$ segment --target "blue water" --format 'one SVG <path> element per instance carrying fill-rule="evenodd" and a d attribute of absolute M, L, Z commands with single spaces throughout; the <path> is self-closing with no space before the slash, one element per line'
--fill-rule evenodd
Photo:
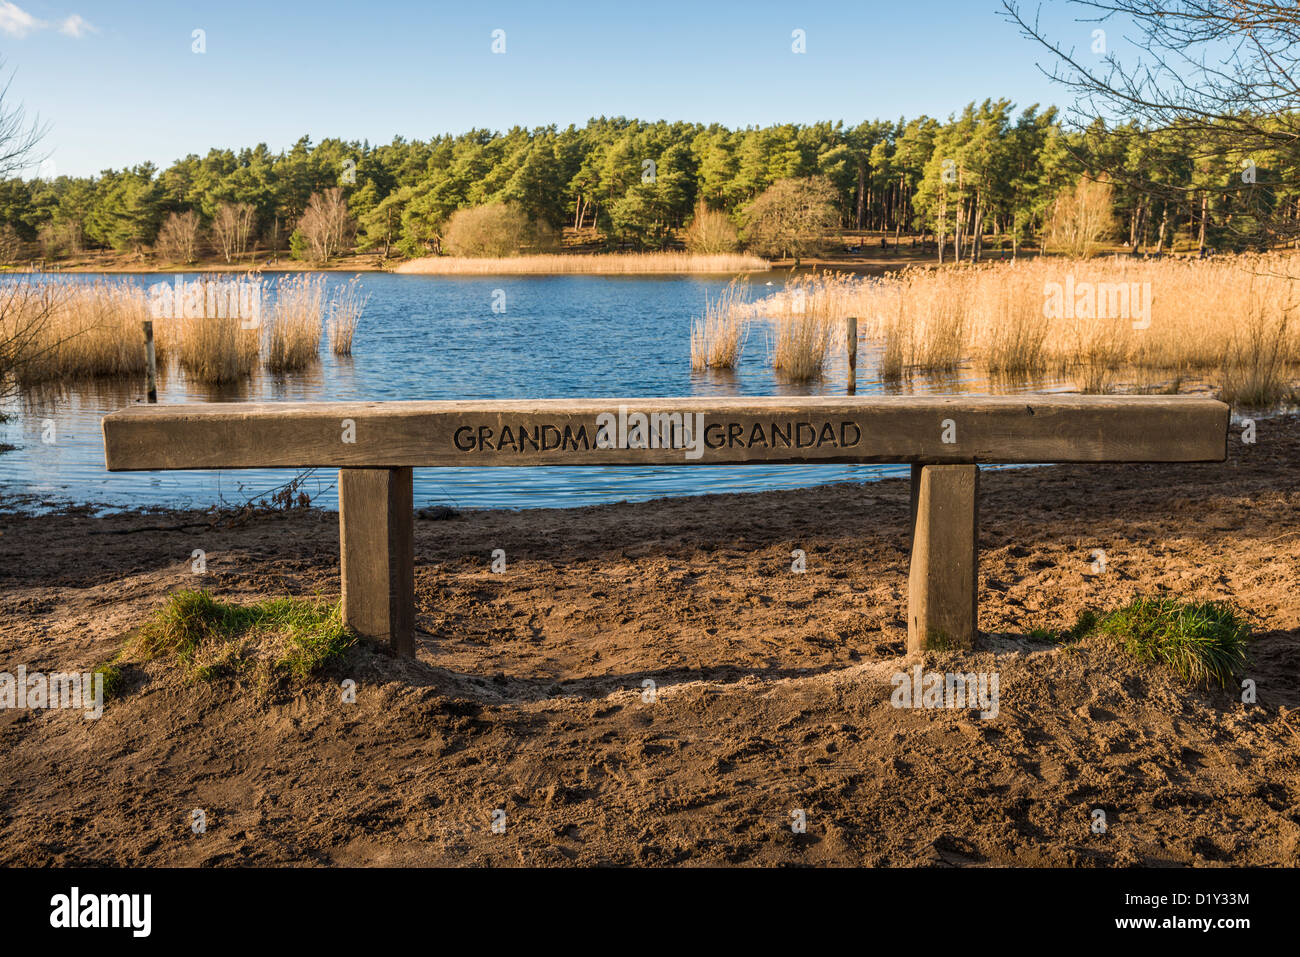
<path fill-rule="evenodd" d="M 692 318 L 702 314 L 706 295 L 717 295 L 726 278 L 565 276 L 557 277 L 432 277 L 366 273 L 359 280 L 370 297 L 349 359 L 336 358 L 323 346 L 320 367 L 289 377 L 258 374 L 239 387 L 217 390 L 191 383 L 176 369 L 160 369 L 159 402 L 699 396 L 845 394 L 844 355 L 835 356 L 822 381 L 797 387 L 778 381 L 768 364 L 765 322 L 754 322 L 739 366 L 732 374 L 691 373 L 689 335 Z M 249 470 L 210 472 L 109 473 L 104 470 L 100 417 L 144 399 L 144 382 L 75 383 L 29 395 L 5 408 L 11 420 L 0 424 L 0 442 L 17 447 L 0 455 L 0 501 L 17 498 L 29 504 L 73 502 L 125 507 L 157 505 L 195 507 L 246 502 L 294 477 L 293 471 Z M 799 487 L 903 474 L 907 467 L 826 465 L 748 466 L 422 469 L 415 472 L 416 505 L 443 504 L 459 507 L 564 507 L 676 495 Z M 937 379 L 917 378 L 907 388 L 918 393 L 987 392 L 989 384 L 968 371 Z M 304 488 L 318 505 L 335 508 L 334 472 L 309 475 Z M 859 358 L 858 394 L 891 391 L 874 377 L 875 357 L 865 342 Z M 164 276 L 113 276 L 148 286 Z M 349 280 L 351 274 L 326 274 L 329 289 Z M 779 279 L 770 287 L 756 283 L 755 296 L 780 290 Z M 1060 387 L 1056 382 L 1025 384 L 1026 391 Z M 60 281 L 87 282 L 98 277 L 64 274 Z"/>

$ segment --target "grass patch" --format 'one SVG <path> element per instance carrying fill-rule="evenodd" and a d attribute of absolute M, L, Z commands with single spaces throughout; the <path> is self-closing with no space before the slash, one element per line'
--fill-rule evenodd
<path fill-rule="evenodd" d="M 1246 660 L 1246 644 L 1251 636 L 1251 628 L 1230 605 L 1218 602 L 1186 603 L 1167 598 L 1153 599 L 1142 598 L 1106 615 L 1092 617 L 1086 624 L 1082 615 L 1074 630 L 1080 637 L 1094 633 L 1106 636 L 1140 661 L 1162 664 L 1189 683 L 1206 687 L 1214 683 L 1224 688 L 1234 674 L 1244 667 Z"/>
<path fill-rule="evenodd" d="M 250 605 L 236 605 L 215 600 L 207 591 L 184 590 L 170 595 L 165 606 L 137 632 L 125 651 L 144 661 L 173 657 L 192 679 L 205 681 L 253 672 L 264 678 L 307 678 L 342 656 L 354 644 L 358 637 L 342 623 L 339 606 L 291 598 L 274 599 Z"/>
<path fill-rule="evenodd" d="M 1026 632 L 1026 637 L 1032 641 L 1066 645 L 1075 643 L 1092 632 L 1095 628 L 1098 619 L 1096 613 L 1090 610 L 1084 610 L 1078 617 L 1075 624 L 1071 628 L 1062 630 L 1040 626 L 1035 627 Z"/>
<path fill-rule="evenodd" d="M 119 696 L 125 687 L 125 676 L 116 659 L 97 667 L 92 671 L 92 678 L 97 675 L 102 675 L 103 681 L 103 693 L 105 701 Z"/>

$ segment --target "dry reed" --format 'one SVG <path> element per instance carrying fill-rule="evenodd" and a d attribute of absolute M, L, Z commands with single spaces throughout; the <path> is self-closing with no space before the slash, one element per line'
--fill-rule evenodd
<path fill-rule="evenodd" d="M 827 275 L 796 281 L 787 290 L 747 306 L 748 314 L 787 315 L 798 301 L 805 315 L 825 322 L 857 315 L 863 334 L 881 343 L 881 377 L 894 380 L 914 371 L 950 370 L 967 359 L 997 377 L 1032 375 L 1049 370 L 1077 378 L 1084 391 L 1109 391 L 1121 370 L 1134 369 L 1150 381 L 1155 370 L 1176 382 L 1195 373 L 1218 378 L 1224 397 L 1242 404 L 1268 405 L 1281 399 L 1300 367 L 1300 324 L 1291 321 L 1300 257 L 1285 252 L 1199 260 L 1114 258 L 1079 260 L 1051 258 L 940 269 L 912 268 L 883 278 L 865 279 Z"/>
<path fill-rule="evenodd" d="M 732 369 L 736 367 L 744 347 L 747 325 L 736 306 L 744 298 L 742 280 L 732 280 L 714 300 L 706 299 L 703 319 L 693 320 L 691 334 L 691 362 L 693 371 Z"/>
<path fill-rule="evenodd" d="M 7 368 L 17 385 L 26 386 L 55 380 L 138 374 L 144 370 L 145 358 L 142 322 L 150 317 L 144 291 L 126 282 L 100 280 L 88 283 L 65 283 L 21 282 L 6 285 L 0 295 L 0 350 L 6 353 L 0 368 Z"/>
<path fill-rule="evenodd" d="M 356 329 L 365 306 L 369 299 L 369 294 L 362 294 L 359 277 L 355 277 L 347 283 L 337 288 L 332 296 L 329 308 L 328 329 L 328 339 L 332 353 L 339 356 L 350 356 Z"/>
<path fill-rule="evenodd" d="M 754 256 L 737 254 L 697 254 L 677 252 L 649 253 L 571 254 L 540 254 L 500 258 L 430 257 L 413 260 L 399 265 L 394 271 L 401 273 L 443 275 L 477 274 L 737 274 L 768 271 L 772 267 L 769 261 Z"/>
<path fill-rule="evenodd" d="M 317 275 L 300 275 L 290 278 L 282 278 L 276 282 L 275 302 L 265 323 L 266 368 L 277 373 L 302 370 L 319 360 L 324 302 L 324 277 Z"/>
<path fill-rule="evenodd" d="M 164 320 L 155 326 L 162 331 L 163 355 L 173 355 L 190 380 L 206 384 L 217 385 L 235 382 L 250 374 L 256 366 L 259 353 L 259 334 L 257 328 L 244 328 L 246 321 L 236 316 L 206 315 Z"/>
<path fill-rule="evenodd" d="M 744 314 L 765 316 L 771 320 L 769 348 L 773 368 L 783 379 L 793 382 L 805 382 L 820 378 L 831 349 L 832 337 L 841 324 L 840 320 L 848 314 L 836 294 L 843 286 L 844 277 L 833 276 L 819 280 L 808 277 L 799 277 L 790 281 L 782 293 L 744 308 Z"/>

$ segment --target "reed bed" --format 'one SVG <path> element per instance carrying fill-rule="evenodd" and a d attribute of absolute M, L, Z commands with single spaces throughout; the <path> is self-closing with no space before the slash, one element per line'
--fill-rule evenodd
<path fill-rule="evenodd" d="M 500 258 L 430 257 L 413 260 L 399 265 L 394 271 L 401 273 L 442 275 L 517 274 L 739 274 L 769 271 L 772 263 L 759 257 L 740 254 L 697 254 L 677 252 L 651 253 L 567 254 L 539 254 Z"/>
<path fill-rule="evenodd" d="M 259 355 L 259 334 L 257 328 L 244 328 L 245 322 L 237 316 L 205 316 L 163 320 L 154 327 L 163 332 L 162 341 L 167 343 L 162 354 L 174 357 L 190 379 L 204 384 L 219 385 L 235 382 L 248 375 L 256 368 Z"/>
<path fill-rule="evenodd" d="M 1300 324 L 1295 320 L 1300 260 L 1295 254 L 1276 253 L 1196 260 L 1111 258 L 1078 260 L 1050 258 L 939 269 L 913 268 L 878 279 L 825 275 L 792 283 L 792 288 L 744 307 L 752 314 L 789 315 L 797 304 L 805 315 L 826 323 L 855 315 L 865 335 L 881 343 L 881 378 L 897 379 L 914 372 L 947 371 L 969 361 L 996 378 L 1035 375 L 1050 371 L 1075 378 L 1084 391 L 1109 392 L 1122 371 L 1133 370 L 1149 381 L 1158 373 L 1177 382 L 1192 374 L 1217 379 L 1224 399 L 1242 404 L 1269 405 L 1282 399 L 1300 370 Z"/>
<path fill-rule="evenodd" d="M 359 278 L 355 277 L 350 281 L 336 289 L 331 299 L 327 324 L 329 345 L 333 354 L 340 356 L 351 356 L 356 329 L 370 295 L 362 293 Z"/>
<path fill-rule="evenodd" d="M 155 342 L 159 367 L 174 359 L 191 380 L 208 385 L 223 385 L 235 382 L 250 374 L 256 368 L 260 352 L 259 331 L 251 316 L 241 316 L 238 309 L 230 307 L 225 294 L 230 287 L 227 279 L 203 278 L 186 285 L 188 290 L 199 288 L 197 315 L 182 315 L 195 307 L 192 301 L 187 308 L 178 302 L 163 307 L 163 313 L 154 320 Z"/>
<path fill-rule="evenodd" d="M 706 297 L 704 317 L 692 321 L 691 340 L 691 356 L 692 370 L 698 372 L 709 370 L 730 370 L 735 368 L 743 351 L 747 332 L 747 323 L 736 306 L 744 301 L 746 285 L 740 280 L 732 280 L 714 301 Z"/>
<path fill-rule="evenodd" d="M 229 384 L 253 373 L 260 363 L 273 372 L 296 372 L 318 361 L 326 303 L 324 276 L 303 276 L 280 279 L 271 309 L 263 310 L 260 325 L 246 315 L 229 315 L 227 307 L 207 308 L 222 300 L 217 286 L 229 280 L 210 280 L 213 295 L 200 300 L 207 304 L 198 317 L 182 317 L 180 308 L 162 310 L 167 314 L 152 315 L 150 291 L 126 281 L 64 282 L 16 282 L 0 285 L 0 392 L 5 385 L 25 388 L 54 381 L 104 377 L 144 376 L 146 360 L 142 322 L 153 319 L 157 360 L 161 372 L 169 362 L 178 365 L 192 381 L 212 385 Z M 350 354 L 356 328 L 368 299 L 356 279 L 340 288 L 328 302 L 331 346 L 337 354 Z"/>
<path fill-rule="evenodd" d="M 276 373 L 299 371 L 319 361 L 325 294 L 325 281 L 322 275 L 301 275 L 278 280 L 276 284 L 275 301 L 265 325 L 266 369 Z"/>
<path fill-rule="evenodd" d="M 742 307 L 742 314 L 748 317 L 762 316 L 770 320 L 769 351 L 773 368 L 783 379 L 793 382 L 807 382 L 821 377 L 830 354 L 833 335 L 843 327 L 842 319 L 852 313 L 847 311 L 840 294 L 847 288 L 846 277 L 832 276 L 819 279 L 805 276 L 792 279 L 781 294 Z"/>
<path fill-rule="evenodd" d="M 116 281 L 97 281 L 89 283 L 17 282 L 0 288 L 0 374 L 21 387 L 57 380 L 140 374 L 145 370 L 142 323 L 150 315 L 143 290 L 128 283 Z"/>

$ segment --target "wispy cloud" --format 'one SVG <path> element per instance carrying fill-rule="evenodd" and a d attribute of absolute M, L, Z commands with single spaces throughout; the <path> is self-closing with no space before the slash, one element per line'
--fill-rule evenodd
<path fill-rule="evenodd" d="M 43 28 L 46 24 L 8 0 L 1 0 L 0 5 L 0 31 L 12 36 L 22 37 L 35 30 Z"/>
<path fill-rule="evenodd" d="M 78 14 L 72 14 L 64 19 L 59 26 L 59 32 L 69 36 L 79 38 L 89 33 L 97 32 L 95 27 Z"/>
<path fill-rule="evenodd" d="M 36 31 L 52 28 L 65 35 L 78 38 L 97 31 L 95 27 L 78 14 L 71 14 L 57 23 L 41 20 L 9 0 L 0 0 L 0 32 L 16 38 L 22 38 Z"/>

